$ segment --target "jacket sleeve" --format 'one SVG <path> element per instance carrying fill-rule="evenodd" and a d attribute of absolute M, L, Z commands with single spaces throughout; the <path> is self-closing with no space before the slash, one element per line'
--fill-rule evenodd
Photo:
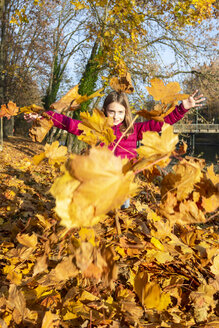
<path fill-rule="evenodd" d="M 81 121 L 73 119 L 65 115 L 61 114 L 51 111 L 47 111 L 46 113 L 51 116 L 54 126 L 61 129 L 65 130 L 72 134 L 76 135 L 80 135 L 82 132 L 82 131 L 78 129 L 78 124 L 82 122 Z"/>
<path fill-rule="evenodd" d="M 167 123 L 171 125 L 172 125 L 177 122 L 184 117 L 185 114 L 188 110 L 185 109 L 181 103 L 178 107 L 177 105 L 174 110 L 164 118 L 164 122 L 158 122 L 160 121 L 151 120 L 143 122 L 137 123 L 136 124 L 137 140 L 142 140 L 143 136 L 142 133 L 148 131 L 153 131 L 160 132 L 165 121 L 165 123 Z"/>

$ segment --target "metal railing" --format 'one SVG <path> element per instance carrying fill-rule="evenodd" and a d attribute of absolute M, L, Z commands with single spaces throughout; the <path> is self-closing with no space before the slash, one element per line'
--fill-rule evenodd
<path fill-rule="evenodd" d="M 175 124 L 173 125 L 174 129 L 174 132 L 177 133 L 215 133 L 219 133 L 219 124 Z"/>

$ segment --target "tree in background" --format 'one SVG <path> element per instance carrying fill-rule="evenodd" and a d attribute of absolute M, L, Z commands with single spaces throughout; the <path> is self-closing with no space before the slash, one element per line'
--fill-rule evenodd
<path fill-rule="evenodd" d="M 37 102 L 40 103 L 43 95 L 40 91 L 40 83 L 44 83 L 43 81 L 48 80 L 49 48 L 49 40 L 51 31 L 52 15 L 53 4 L 48 2 L 48 7 L 44 8 L 34 5 L 34 3 L 17 0 L 5 0 L 2 9 L 1 34 L 1 46 L 0 55 L 1 61 L 0 104 L 6 103 L 10 100 L 16 102 L 18 106 L 26 105 Z M 24 23 L 20 24 L 14 19 L 14 13 L 26 4 L 26 12 L 31 24 Z M 6 120 L 4 126 L 4 131 L 6 136 L 13 128 L 13 120 Z M 25 20 L 25 15 L 20 18 Z"/>
<path fill-rule="evenodd" d="M 209 65 L 205 64 L 193 70 L 193 73 L 190 78 L 186 79 L 184 82 L 186 92 L 192 92 L 195 88 L 200 90 L 200 92 L 204 94 L 207 98 L 206 103 L 206 107 L 198 109 L 199 115 L 207 121 L 210 122 L 219 123 L 219 96 L 218 98 L 219 92 L 219 59 L 217 59 Z"/>
<path fill-rule="evenodd" d="M 51 51 L 51 57 L 50 76 L 48 81 L 46 84 L 47 86 L 43 100 L 44 106 L 47 109 L 49 109 L 50 105 L 56 101 L 59 90 L 68 64 L 73 57 L 80 56 L 78 53 L 84 49 L 87 42 L 87 38 L 85 34 L 85 19 L 78 12 L 74 10 L 73 6 L 70 4 L 69 0 L 65 0 L 58 4 L 56 9 L 55 16 L 54 28 L 52 36 Z"/>

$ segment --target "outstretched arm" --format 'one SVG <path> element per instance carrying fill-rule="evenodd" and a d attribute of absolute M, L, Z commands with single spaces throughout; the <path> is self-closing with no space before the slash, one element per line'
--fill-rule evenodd
<path fill-rule="evenodd" d="M 65 130 L 72 134 L 76 135 L 80 135 L 82 132 L 82 131 L 78 129 L 78 124 L 82 122 L 81 121 L 73 119 L 65 115 L 61 114 L 51 111 L 47 111 L 46 113 L 51 116 L 54 126 L 61 129 Z"/>
<path fill-rule="evenodd" d="M 65 130 L 72 134 L 76 135 L 80 135 L 82 131 L 78 129 L 78 124 L 82 122 L 81 121 L 73 119 L 65 115 L 57 113 L 53 111 L 47 111 L 46 113 L 50 116 L 52 120 L 55 127 Z M 42 116 L 36 113 L 31 113 L 29 114 L 24 114 L 24 118 L 28 123 L 32 122 L 38 118 L 42 118 Z"/>
<path fill-rule="evenodd" d="M 202 94 L 198 96 L 195 95 L 199 92 L 198 91 L 197 89 L 188 99 L 182 101 L 182 103 L 178 106 L 176 106 L 174 110 L 164 118 L 164 122 L 154 121 L 155 120 L 151 120 L 144 122 L 140 123 L 136 123 L 137 133 L 137 139 L 140 140 L 142 139 L 142 133 L 148 131 L 154 131 L 159 132 L 161 129 L 164 123 L 167 123 L 171 125 L 175 124 L 177 122 L 183 118 L 186 112 L 192 108 L 200 106 L 202 106 L 201 102 L 202 102 L 207 99 L 205 99 Z"/>

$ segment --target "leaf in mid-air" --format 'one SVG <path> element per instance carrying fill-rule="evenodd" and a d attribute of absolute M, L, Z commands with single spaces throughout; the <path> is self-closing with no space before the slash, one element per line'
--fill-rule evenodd
<path fill-rule="evenodd" d="M 126 72 L 126 73 L 118 78 L 116 77 L 111 78 L 110 83 L 111 88 L 118 92 L 133 93 L 134 89 L 133 85 L 132 84 L 131 77 L 130 73 Z"/>
<path fill-rule="evenodd" d="M 81 141 L 82 140 L 91 145 L 95 145 L 99 142 L 103 142 L 106 145 L 108 145 L 114 141 L 116 137 L 115 136 L 111 127 L 112 127 L 113 123 L 112 118 L 108 117 L 105 116 L 103 112 L 97 109 L 93 109 L 93 113 L 92 117 L 88 112 L 82 112 L 80 115 L 82 121 L 83 122 L 78 125 L 79 129 L 83 131 L 81 135 L 78 137 Z"/>
<path fill-rule="evenodd" d="M 19 109 L 16 105 L 16 104 L 11 101 L 9 101 L 7 105 L 5 104 L 1 105 L 0 112 L 0 117 L 7 117 L 8 119 L 12 116 L 14 116 L 18 114 Z"/>
<path fill-rule="evenodd" d="M 155 101 L 160 101 L 160 103 L 155 105 L 154 109 L 150 111 L 144 109 L 137 112 L 138 115 L 142 116 L 147 119 L 152 119 L 158 121 L 164 121 L 164 117 L 165 117 L 173 111 L 180 100 L 186 99 L 190 96 L 187 94 L 181 94 L 179 93 L 181 89 L 179 83 L 177 82 L 171 82 L 166 85 L 164 85 L 163 81 L 157 78 L 155 78 L 150 81 L 151 83 L 151 87 L 146 87 L 149 93 L 153 97 Z"/>
<path fill-rule="evenodd" d="M 86 95 L 82 96 L 78 93 L 79 87 L 79 85 L 76 85 L 71 89 L 60 99 L 54 103 L 50 105 L 50 109 L 54 109 L 60 113 L 65 110 L 71 110 L 73 111 L 79 108 L 81 103 L 82 103 L 88 100 L 92 99 L 96 97 L 101 97 L 105 94 L 101 94 L 101 91 L 103 91 L 103 89 L 100 89 L 88 96 Z"/>
<path fill-rule="evenodd" d="M 161 166 L 165 166 L 169 163 L 170 159 L 169 158 L 172 152 L 173 152 L 178 141 L 178 135 L 173 133 L 173 127 L 167 124 L 163 124 L 162 133 L 160 136 L 158 132 L 150 131 L 143 133 L 142 146 L 137 149 L 137 153 L 138 153 L 140 158 L 133 166 L 133 171 L 140 171 L 147 168 L 154 163 Z"/>
<path fill-rule="evenodd" d="M 42 142 L 46 135 L 53 126 L 53 123 L 51 119 L 43 118 L 37 118 L 33 123 L 33 124 L 29 131 L 29 135 L 33 141 Z"/>
<path fill-rule="evenodd" d="M 67 169 L 64 175 L 57 179 L 50 190 L 52 194 L 56 199 L 56 206 L 55 211 L 60 216 L 62 224 L 69 228 L 87 226 L 92 226 L 100 221 L 101 217 L 110 211 L 122 205 L 127 198 L 136 191 L 137 185 L 133 182 L 134 176 L 133 172 L 123 173 L 123 164 L 121 159 L 114 156 L 112 152 L 105 148 L 92 148 L 88 156 L 73 155 L 71 159 L 67 163 Z"/>

